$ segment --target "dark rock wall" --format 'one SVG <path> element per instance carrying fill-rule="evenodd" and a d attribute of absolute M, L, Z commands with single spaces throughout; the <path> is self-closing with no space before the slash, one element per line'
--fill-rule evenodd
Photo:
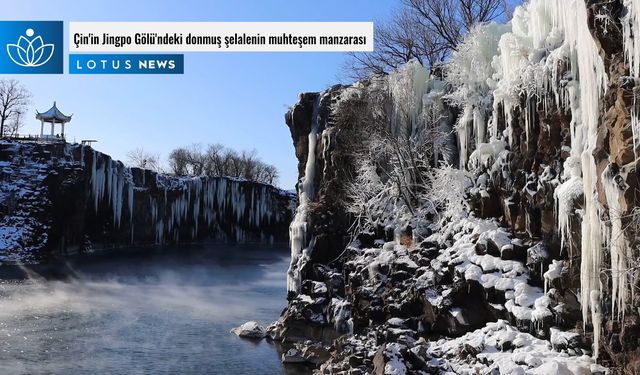
<path fill-rule="evenodd" d="M 529 106 L 531 133 L 528 142 L 525 133 L 525 111 L 516 110 L 514 114 L 513 137 L 508 160 L 497 173 L 493 173 L 487 190 L 491 196 L 470 196 L 471 205 L 478 217 L 496 218 L 516 236 L 523 239 L 524 253 L 527 257 L 527 248 L 535 244 L 543 246 L 548 255 L 544 260 L 524 259 L 531 270 L 532 284 L 542 285 L 542 274 L 552 259 L 570 259 L 568 271 L 557 284 L 559 298 L 574 308 L 570 314 L 562 316 L 566 324 L 580 324 L 582 319 L 574 296 L 580 287 L 580 210 L 582 203 L 580 197 L 575 201 L 576 215 L 570 218 L 573 249 L 566 251 L 561 249 L 553 194 L 563 172 L 563 164 L 569 156 L 571 112 L 566 108 L 560 108 L 550 100 L 546 103 L 522 97 L 521 108 Z M 602 222 L 608 225 L 608 206 L 601 175 L 608 167 L 622 190 L 620 201 L 625 232 L 633 249 L 639 244 L 632 221 L 636 217 L 634 210 L 640 202 L 637 192 L 640 183 L 635 165 L 636 157 L 631 126 L 631 109 L 638 94 L 635 80 L 629 77 L 629 68 L 624 59 L 621 18 L 625 11 L 622 1 L 588 1 L 589 24 L 609 76 L 609 87 L 601 101 L 597 147 L 593 154 L 596 163 L 598 200 L 602 208 Z M 326 119 L 321 128 L 330 130 L 331 148 L 323 149 L 320 145 L 316 151 L 318 162 L 316 182 L 317 203 L 310 230 L 315 236 L 327 238 L 312 254 L 311 263 L 323 263 L 342 251 L 346 243 L 345 232 L 337 227 L 337 223 L 348 223 L 349 219 L 339 200 L 332 199 L 345 181 L 335 181 L 330 176 L 349 176 L 354 167 L 351 160 L 342 159 L 337 164 L 333 158 L 340 158 L 340 149 L 353 140 L 341 139 L 339 126 Z M 604 361 L 622 368 L 629 363 L 640 362 L 635 360 L 640 334 L 640 319 L 637 314 L 638 300 L 630 301 L 624 320 L 620 321 L 611 316 L 611 281 L 607 273 L 601 275 L 603 290 L 603 332 L 601 343 Z M 285 117 L 291 131 L 301 176 L 304 172 L 308 145 L 306 140 L 312 121 L 312 106 L 320 93 L 306 93 Z M 331 113 L 334 100 L 321 100 L 321 112 Z M 354 316 L 366 315 L 373 310 L 369 307 L 353 311 Z M 339 97 L 342 87 L 333 87 L 328 97 Z M 614 24 L 598 21 L 597 15 L 608 15 Z M 610 264 L 607 248 L 603 247 L 603 265 Z M 562 65 L 557 67 L 560 72 L 569 68 Z M 492 171 L 480 171 L 476 177 Z M 469 286 L 462 286 L 467 293 L 471 290 Z M 323 219 L 331 224 L 320 225 Z M 302 278 L 314 278 L 308 273 Z M 462 299 L 475 300 L 467 295 Z M 346 289 L 358 287 L 350 284 Z"/>
<path fill-rule="evenodd" d="M 304 93 L 299 96 L 299 101 L 285 114 L 285 121 L 290 130 L 298 162 L 299 179 L 304 176 L 309 143 L 308 138 L 312 125 L 317 122 L 319 136 L 315 152 L 315 194 L 313 198 L 314 204 L 308 217 L 309 231 L 315 238 L 315 249 L 312 255 L 312 263 L 325 263 L 330 261 L 340 254 L 348 240 L 348 229 L 350 225 L 350 221 L 342 200 L 344 184 L 352 174 L 353 162 L 341 146 L 348 143 L 332 115 L 336 104 L 344 87 L 339 84 L 322 93 Z M 319 106 L 317 111 L 313 111 L 315 106 Z"/>
<path fill-rule="evenodd" d="M 37 262 L 48 258 L 94 250 L 125 246 L 207 241 L 284 243 L 288 236 L 288 225 L 291 220 L 295 197 L 269 185 L 226 178 L 176 178 L 137 168 L 127 168 L 120 162 L 87 146 L 64 144 L 43 144 L 24 142 L 1 142 L 0 150 L 0 224 L 6 228 L 5 232 L 22 231 L 20 236 L 0 232 L 0 256 L 3 261 Z"/>

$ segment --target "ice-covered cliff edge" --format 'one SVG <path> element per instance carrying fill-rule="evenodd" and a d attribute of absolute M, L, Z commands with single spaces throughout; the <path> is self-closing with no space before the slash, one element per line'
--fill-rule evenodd
<path fill-rule="evenodd" d="M 137 168 L 130 168 L 87 146 L 56 143 L 14 142 L 2 141 L 0 145 L 0 262 L 34 263 L 53 257 L 105 248 L 139 245 L 205 241 L 249 242 L 258 241 L 269 243 L 286 241 L 295 197 L 269 185 L 225 178 L 176 178 Z"/>
<path fill-rule="evenodd" d="M 292 263 L 290 273 L 298 282 L 283 322 L 293 338 L 301 335 L 301 320 L 355 334 L 334 342 L 335 358 L 323 368 L 327 371 L 346 371 L 350 367 L 382 373 L 396 365 L 409 373 L 452 371 L 466 373 L 498 371 L 502 373 L 579 373 L 604 370 L 592 365 L 594 360 L 631 373 L 639 372 L 636 338 L 640 332 L 637 295 L 638 224 L 637 115 L 638 3 L 634 1 L 532 0 L 516 10 L 510 25 L 484 25 L 472 31 L 444 69 L 445 75 L 431 76 L 414 62 L 394 73 L 349 87 L 335 87 L 320 94 L 304 94 L 286 117 L 295 144 L 301 178 L 314 173 L 314 198 L 305 212 L 306 242 L 296 248 L 306 248 L 307 262 Z M 437 125 L 442 136 L 433 144 L 434 180 L 442 163 L 457 165 L 460 178 L 451 178 L 426 194 L 421 220 L 408 219 L 407 212 L 396 205 L 378 214 L 378 225 L 358 234 L 354 243 L 347 228 L 355 220 L 345 192 L 355 180 L 363 189 L 383 174 L 375 164 L 368 178 L 352 178 L 360 173 L 352 149 L 371 146 L 366 136 L 353 138 L 353 128 L 367 129 L 380 113 L 388 133 L 413 137 L 421 127 Z M 466 202 L 444 221 L 442 212 L 428 209 L 426 202 L 462 193 Z M 538 336 L 561 357 L 573 356 L 572 364 L 536 349 L 525 355 L 526 347 L 539 345 L 519 333 Z M 317 139 L 311 150 L 306 138 L 312 123 L 320 124 Z M 430 341 L 431 335 L 462 336 L 465 340 Z M 307 168 L 308 155 L 313 155 L 314 168 Z M 320 110 L 311 111 L 319 97 Z M 592 357 L 581 364 L 580 354 Z M 426 229 L 421 221 L 434 224 Z M 511 355 L 489 355 L 498 351 Z"/>

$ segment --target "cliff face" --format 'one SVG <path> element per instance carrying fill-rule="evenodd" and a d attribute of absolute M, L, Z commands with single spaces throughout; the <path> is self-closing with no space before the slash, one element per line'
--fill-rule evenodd
<path fill-rule="evenodd" d="M 0 143 L 0 256 L 2 262 L 38 263 L 54 257 L 115 247 L 202 241 L 259 242 L 269 243 L 286 241 L 288 228 L 295 199 L 286 193 L 268 185 L 225 178 L 176 178 L 137 168 L 127 168 L 120 162 L 87 146 L 64 144 L 42 144 L 31 142 L 4 142 Z"/>
<path fill-rule="evenodd" d="M 305 179 L 313 181 L 309 196 L 313 204 L 308 213 L 307 222 L 308 237 L 314 237 L 314 248 L 319 250 L 312 253 L 312 263 L 326 263 L 335 259 L 348 240 L 348 230 L 350 223 L 345 208 L 338 199 L 353 167 L 353 162 L 341 147 L 341 134 L 332 115 L 334 107 L 339 100 L 343 87 L 338 85 L 322 93 L 302 93 L 300 99 L 285 116 L 285 121 L 291 132 L 296 155 L 298 160 L 299 184 Z M 314 150 L 309 150 L 309 138 L 313 128 L 317 136 Z M 314 176 L 305 176 L 311 151 L 314 168 L 309 169 Z"/>
<path fill-rule="evenodd" d="M 437 232 L 430 236 L 403 228 L 383 228 L 356 235 L 357 241 L 350 244 L 345 228 L 355 219 L 349 216 L 344 187 L 353 180 L 356 163 L 347 156 L 354 143 L 366 144 L 366 140 L 351 139 L 350 127 L 366 127 L 366 119 L 330 120 L 345 102 L 339 100 L 350 88 L 337 86 L 323 93 L 304 93 L 286 116 L 298 158 L 301 182 L 310 170 L 315 173 L 307 237 L 308 262 L 293 264 L 289 273 L 299 275 L 301 288 L 295 291 L 282 321 L 300 336 L 301 321 L 310 321 L 318 327 L 329 326 L 341 332 L 353 331 L 356 335 L 334 342 L 335 355 L 322 369 L 344 370 L 354 367 L 383 374 L 388 363 L 403 362 L 407 371 L 464 371 L 468 362 L 506 372 L 506 361 L 483 354 L 496 332 L 513 329 L 549 341 L 553 351 L 571 355 L 589 354 L 620 372 L 638 373 L 637 339 L 640 335 L 636 286 L 638 180 L 635 100 L 637 79 L 628 54 L 629 33 L 633 34 L 633 4 L 622 1 L 569 1 L 537 0 L 515 12 L 513 31 L 500 30 L 496 37 L 495 58 L 486 64 L 495 72 L 494 79 L 466 89 L 464 100 L 444 100 L 443 116 L 454 126 L 463 168 L 473 181 L 466 194 L 468 218 L 431 227 Z M 306 168 L 310 131 L 317 122 L 321 141 L 315 144 L 315 169 Z M 457 337 L 466 334 L 458 341 L 437 342 L 438 351 L 425 338 L 435 334 Z M 520 345 L 510 341 L 508 347 L 496 344 L 497 351 L 516 354 Z M 504 63 L 515 56 L 522 60 L 513 65 L 527 66 L 523 73 Z M 515 360 L 516 365 L 533 371 L 539 364 Z M 449 98 L 455 98 L 456 85 L 449 83 Z M 459 359 L 459 352 L 485 359 Z M 375 357 L 357 354 L 364 349 L 377 353 Z M 549 21 L 548 31 L 532 29 Z M 482 337 L 483 345 L 468 342 Z M 483 37 L 494 32 L 490 25 Z"/>

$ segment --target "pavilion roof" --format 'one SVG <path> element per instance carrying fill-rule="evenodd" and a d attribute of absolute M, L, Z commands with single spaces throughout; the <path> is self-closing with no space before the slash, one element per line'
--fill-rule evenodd
<path fill-rule="evenodd" d="M 73 115 L 69 116 L 62 113 L 57 107 L 55 100 L 53 105 L 50 109 L 45 112 L 41 113 L 37 111 L 36 119 L 45 121 L 46 122 L 52 122 L 55 120 L 56 123 L 60 123 L 67 122 L 71 121 Z"/>

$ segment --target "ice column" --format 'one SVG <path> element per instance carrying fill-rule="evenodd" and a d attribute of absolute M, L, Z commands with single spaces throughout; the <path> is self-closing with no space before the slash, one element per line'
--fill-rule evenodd
<path fill-rule="evenodd" d="M 308 241 L 307 226 L 308 213 L 310 204 L 314 194 L 314 184 L 316 153 L 316 145 L 318 137 L 319 126 L 318 121 L 318 113 L 321 99 L 325 93 L 319 95 L 314 103 L 313 109 L 311 129 L 308 138 L 308 152 L 304 175 L 298 185 L 298 192 L 299 202 L 294 219 L 290 225 L 291 264 L 287 273 L 287 288 L 288 292 L 298 293 L 301 285 L 301 273 L 302 269 L 310 258 L 311 252 L 313 251 L 314 239 Z"/>

